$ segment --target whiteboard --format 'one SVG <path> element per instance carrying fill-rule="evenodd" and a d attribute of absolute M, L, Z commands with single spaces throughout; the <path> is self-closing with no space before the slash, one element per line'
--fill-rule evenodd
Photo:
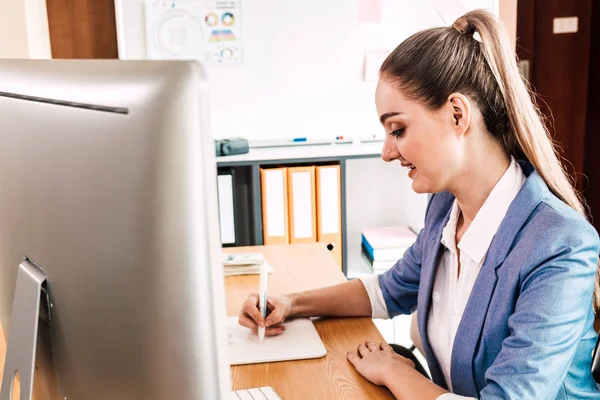
<path fill-rule="evenodd" d="M 363 80 L 366 51 L 381 50 L 391 51 L 403 40 L 417 31 L 436 26 L 448 25 L 436 11 L 436 3 L 452 0 L 384 0 L 381 23 L 365 23 L 359 21 L 357 0 L 241 0 L 241 27 L 244 45 L 241 63 L 229 65 L 205 65 L 210 84 L 211 122 L 213 137 L 220 138 L 239 136 L 256 140 L 301 137 L 329 139 L 339 136 L 364 138 L 384 134 L 377 118 L 374 101 L 375 82 Z M 115 0 L 119 54 L 120 59 L 146 59 L 146 34 L 144 0 Z M 498 15 L 498 0 L 454 0 L 464 10 L 486 8 Z"/>

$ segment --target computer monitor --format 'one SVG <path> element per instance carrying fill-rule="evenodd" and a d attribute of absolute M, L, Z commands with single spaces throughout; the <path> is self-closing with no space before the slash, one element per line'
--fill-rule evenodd
<path fill-rule="evenodd" d="M 37 399 L 133 400 L 166 399 L 221 399 L 231 394 L 226 342 L 224 292 L 219 229 L 214 146 L 209 127 L 206 79 L 200 64 L 193 62 L 132 61 L 0 60 L 0 315 L 10 348 L 14 329 L 25 314 L 11 315 L 18 266 L 25 260 L 41 269 L 47 278 L 41 307 L 50 310 L 50 315 L 39 321 L 34 391 Z"/>

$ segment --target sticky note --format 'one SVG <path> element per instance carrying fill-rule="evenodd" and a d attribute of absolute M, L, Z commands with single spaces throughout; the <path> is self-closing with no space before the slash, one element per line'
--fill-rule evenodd
<path fill-rule="evenodd" d="M 381 22 L 382 14 L 383 0 L 358 0 L 358 21 L 365 23 L 377 23 Z"/>

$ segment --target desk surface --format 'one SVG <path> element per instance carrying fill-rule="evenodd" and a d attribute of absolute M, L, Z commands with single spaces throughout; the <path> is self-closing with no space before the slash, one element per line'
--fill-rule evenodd
<path fill-rule="evenodd" d="M 327 355 L 319 359 L 236 366 L 231 367 L 232 385 L 234 390 L 265 386 L 272 386 L 284 400 L 303 399 L 393 399 L 391 393 L 385 388 L 375 386 L 358 374 L 346 359 L 346 352 L 355 349 L 359 343 L 369 340 L 379 343 L 384 339 L 369 318 L 349 318 L 345 319 L 324 319 L 315 321 L 316 328 L 327 350 Z M 306 244 L 302 245 L 270 246 L 245 248 L 229 248 L 225 251 L 262 251 L 268 261 L 275 268 L 275 272 L 269 275 L 269 294 L 277 295 L 345 282 L 345 277 L 323 244 Z M 241 305 L 249 293 L 258 291 L 259 275 L 225 277 L 225 284 L 227 303 L 227 314 L 231 316 L 237 315 Z M 2 375 L 6 350 L 6 341 L 0 324 L 0 382 Z M 18 398 L 18 389 L 13 392 L 13 400 Z"/>
<path fill-rule="evenodd" d="M 347 352 L 353 350 L 367 339 L 378 343 L 384 340 L 370 318 L 335 318 L 315 321 L 315 326 L 327 350 L 327 355 L 319 359 L 236 366 L 231 367 L 232 386 L 234 390 L 265 386 L 272 386 L 283 400 L 306 399 L 394 399 L 387 389 L 372 384 L 358 374 L 346 358 Z M 262 251 L 268 261 L 276 271 L 269 275 L 268 288 L 270 295 L 278 295 L 342 283 L 347 280 L 323 244 L 300 244 L 293 245 L 235 248 L 228 248 L 224 251 L 236 252 L 243 251 Z M 225 277 L 225 283 L 228 316 L 238 315 L 241 305 L 249 293 L 258 292 L 259 282 L 259 275 Z"/>

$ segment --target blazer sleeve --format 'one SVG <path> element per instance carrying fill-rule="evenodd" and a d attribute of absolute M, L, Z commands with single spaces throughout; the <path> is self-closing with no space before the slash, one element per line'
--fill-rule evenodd
<path fill-rule="evenodd" d="M 410 314 L 416 309 L 418 292 L 419 286 L 424 242 L 427 235 L 428 224 L 427 217 L 435 195 L 432 195 L 426 210 L 425 227 L 420 231 L 414 244 L 406 250 L 402 258 L 390 269 L 378 277 L 384 300 L 389 314 L 389 319 L 401 314 Z"/>
<path fill-rule="evenodd" d="M 553 229 L 556 234 L 547 234 L 539 243 L 559 243 L 551 252 L 531 248 L 530 253 L 539 253 L 539 259 L 546 259 L 525 273 L 521 281 L 521 291 L 516 302 L 514 313 L 508 319 L 509 336 L 503 340 L 500 352 L 485 374 L 486 385 L 480 393 L 481 399 L 552 399 L 556 397 L 571 365 L 583 335 L 590 332 L 593 319 L 592 297 L 598 260 L 599 245 L 597 233 L 587 222 L 581 221 L 574 226 L 572 222 L 567 226 L 560 226 Z"/>

